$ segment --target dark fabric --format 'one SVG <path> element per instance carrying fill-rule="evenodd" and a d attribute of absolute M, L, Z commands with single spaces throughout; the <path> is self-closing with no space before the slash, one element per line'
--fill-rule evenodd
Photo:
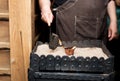
<path fill-rule="evenodd" d="M 115 67 L 114 65 L 115 73 L 115 81 L 119 81 L 118 80 L 120 81 L 120 63 L 119 65 L 120 57 L 120 35 L 118 39 L 113 39 L 115 40 L 109 41 L 107 42 L 107 46 L 108 50 L 112 53 L 112 56 L 113 54 L 115 58 L 114 63 Z"/>
<path fill-rule="evenodd" d="M 53 8 L 54 7 L 55 8 L 63 4 L 63 3 L 67 1 L 68 0 L 54 0 Z"/>
<path fill-rule="evenodd" d="M 91 1 L 87 0 L 69 0 L 67 1 L 63 4 L 57 8 L 56 15 L 56 27 L 57 27 L 56 29 L 59 36 L 62 41 L 76 41 L 92 39 L 93 41 L 93 39 L 97 40 L 95 39 L 101 39 L 101 41 L 104 37 L 106 31 L 107 33 L 106 28 L 107 28 L 106 25 L 106 8 L 109 1 L 110 0 L 89 0 Z"/>
<path fill-rule="evenodd" d="M 53 7 L 55 8 L 61 5 L 68 0 L 52 0 L 50 1 L 54 1 Z M 114 0 L 108 0 L 111 1 L 116 1 Z"/>

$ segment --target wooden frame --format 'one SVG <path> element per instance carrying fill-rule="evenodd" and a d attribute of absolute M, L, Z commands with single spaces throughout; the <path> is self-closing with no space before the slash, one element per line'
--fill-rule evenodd
<path fill-rule="evenodd" d="M 32 38 L 33 34 L 32 36 L 33 17 L 32 18 L 33 13 L 33 9 L 32 9 L 34 5 L 34 0 L 10 0 L 9 3 L 9 17 L 10 33 L 10 50 L 11 66 L 11 81 L 28 81 L 27 78 L 27 73 L 29 65 L 29 55 L 31 51 L 32 47 Z"/>

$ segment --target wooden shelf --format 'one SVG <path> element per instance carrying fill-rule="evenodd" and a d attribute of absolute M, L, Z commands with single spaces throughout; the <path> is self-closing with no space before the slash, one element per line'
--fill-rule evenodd
<path fill-rule="evenodd" d="M 11 81 L 11 77 L 12 76 L 8 75 L 3 76 L 5 75 L 1 76 L 0 77 L 0 81 Z"/>
<path fill-rule="evenodd" d="M 0 75 L 11 75 L 10 70 L 10 68 L 0 68 Z"/>
<path fill-rule="evenodd" d="M 0 42 L 0 49 L 4 49 L 5 48 L 10 49 L 10 43 L 8 42 Z"/>
<path fill-rule="evenodd" d="M 0 10 L 0 20 L 9 20 L 9 15 L 8 10 Z"/>
<path fill-rule="evenodd" d="M 0 50 L 0 75 L 10 75 L 10 50 Z"/>
<path fill-rule="evenodd" d="M 11 76 L 10 61 L 10 42 L 9 37 L 10 39 L 9 32 L 9 0 L 0 0 L 0 31 L 1 29 L 0 36 L 0 81 L 11 81 Z"/>

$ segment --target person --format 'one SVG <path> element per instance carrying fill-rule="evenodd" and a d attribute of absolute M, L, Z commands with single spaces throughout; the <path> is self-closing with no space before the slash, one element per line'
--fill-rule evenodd
<path fill-rule="evenodd" d="M 117 26 L 116 9 L 114 0 L 96 0 L 98 1 L 90 0 L 91 1 L 85 0 L 55 0 L 54 3 L 59 2 L 59 3 L 56 7 L 56 29 L 57 33 L 62 41 L 70 41 L 70 42 L 82 40 L 89 40 L 89 39 L 93 40 L 95 39 L 100 40 L 104 40 L 104 39 L 106 35 L 107 29 L 106 24 L 107 12 L 110 18 L 110 23 L 108 31 L 108 35 L 109 41 L 117 37 Z M 50 0 L 39 0 L 39 2 L 41 13 L 41 19 L 49 25 L 47 26 L 50 26 L 54 18 L 51 7 L 52 9 L 52 4 Z"/>
<path fill-rule="evenodd" d="M 120 76 L 120 68 L 119 70 L 120 66 L 118 63 L 120 58 L 120 34 L 118 37 L 118 38 L 111 41 L 108 41 L 107 43 L 107 47 L 109 51 L 110 51 L 113 56 L 114 54 L 115 60 L 114 59 L 115 63 L 114 61 L 115 69 L 114 67 L 115 70 L 115 81 L 118 81 Z M 116 8 L 117 20 L 118 33 L 119 35 L 120 33 L 120 0 L 115 0 L 116 4 Z M 108 19 L 108 26 L 109 24 L 109 17 Z"/>

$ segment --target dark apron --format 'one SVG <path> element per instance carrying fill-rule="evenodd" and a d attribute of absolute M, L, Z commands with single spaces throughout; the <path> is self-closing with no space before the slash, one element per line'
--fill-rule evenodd
<path fill-rule="evenodd" d="M 107 28 L 105 22 L 106 24 L 106 11 L 107 5 L 109 0 L 69 0 L 67 1 L 63 4 L 61 6 L 57 7 L 56 16 L 56 29 L 57 33 L 62 41 L 69 41 L 69 42 L 85 40 L 95 40 L 93 39 L 97 40 L 99 40 L 97 39 L 102 40 L 105 34 Z"/>

